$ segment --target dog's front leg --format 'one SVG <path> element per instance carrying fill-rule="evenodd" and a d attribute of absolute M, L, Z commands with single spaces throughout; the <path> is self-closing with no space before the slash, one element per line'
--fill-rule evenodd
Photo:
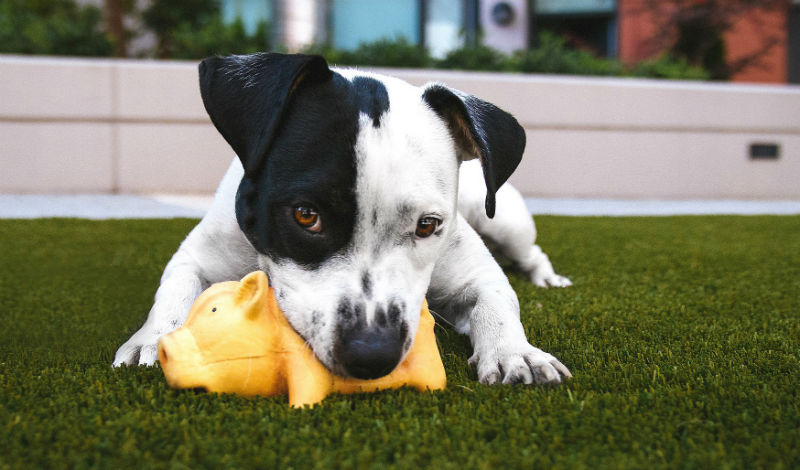
<path fill-rule="evenodd" d="M 469 335 L 473 348 L 473 354 L 468 362 L 476 368 L 479 381 L 486 384 L 505 383 L 560 383 L 562 376 L 571 377 L 569 370 L 552 355 L 532 346 L 527 339 L 520 320 L 519 303 L 516 295 L 502 270 L 493 258 L 478 235 L 460 216 L 458 225 L 446 251 L 437 262 L 432 278 L 428 296 L 433 308 L 460 332 Z"/>
<path fill-rule="evenodd" d="M 156 293 L 154 303 L 143 326 L 135 333 L 117 350 L 113 363 L 115 367 L 125 364 L 134 365 L 153 365 L 157 358 L 157 344 L 160 337 L 178 328 L 184 321 L 193 303 L 207 286 L 207 282 L 201 279 L 199 268 L 188 253 L 183 245 L 175 254 L 167 265 L 161 279 L 160 285 Z"/>

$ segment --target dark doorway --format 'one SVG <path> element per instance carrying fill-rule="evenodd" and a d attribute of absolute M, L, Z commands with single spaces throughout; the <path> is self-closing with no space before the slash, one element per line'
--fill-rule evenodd
<path fill-rule="evenodd" d="M 616 30 L 614 16 L 607 14 L 569 15 L 560 15 L 549 14 L 545 15 L 535 15 L 533 22 L 533 28 L 535 32 L 549 31 L 566 39 L 567 43 L 573 47 L 590 51 L 598 56 L 612 57 L 616 55 Z M 532 37 L 533 41 L 535 46 L 536 37 Z"/>

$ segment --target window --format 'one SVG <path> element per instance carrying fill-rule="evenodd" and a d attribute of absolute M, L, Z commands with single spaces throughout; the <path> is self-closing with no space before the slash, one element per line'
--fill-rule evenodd
<path fill-rule="evenodd" d="M 424 42 L 432 56 L 436 58 L 443 58 L 449 51 L 461 47 L 464 43 L 463 35 L 465 20 L 465 2 L 461 0 L 426 0 L 425 5 L 425 11 Z"/>
<path fill-rule="evenodd" d="M 571 46 L 588 50 L 599 56 L 617 56 L 617 48 L 616 0 L 536 0 L 535 5 L 534 17 L 532 21 L 534 32 L 545 31 L 551 31 L 565 38 Z M 536 41 L 536 34 L 530 36 Z"/>
<path fill-rule="evenodd" d="M 395 39 L 403 37 L 412 43 L 420 43 L 420 0 L 331 0 L 331 29 L 329 36 L 334 47 L 344 49 L 354 49 L 364 42 L 371 42 L 382 38 Z"/>
<path fill-rule="evenodd" d="M 221 2 L 223 22 L 232 23 L 238 18 L 243 22 L 245 29 L 249 34 L 253 34 L 256 30 L 258 23 L 265 20 L 270 21 L 272 17 L 271 1 L 267 0 L 224 0 Z"/>

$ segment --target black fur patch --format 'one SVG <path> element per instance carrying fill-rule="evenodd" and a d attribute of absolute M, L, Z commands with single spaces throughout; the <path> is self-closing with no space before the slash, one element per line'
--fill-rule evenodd
<path fill-rule="evenodd" d="M 245 170 L 236 198 L 236 216 L 241 229 L 257 250 L 277 260 L 287 257 L 311 269 L 347 247 L 352 238 L 358 208 L 354 193 L 356 177 L 355 147 L 361 113 L 369 115 L 373 126 L 378 127 L 389 106 L 388 92 L 380 81 L 367 77 L 355 77 L 352 82 L 331 71 L 321 56 L 261 53 L 249 55 L 208 58 L 199 66 L 201 95 L 212 122 L 236 152 Z M 307 231 L 294 220 L 294 207 L 301 205 L 314 207 L 320 214 L 322 229 L 318 234 Z"/>
<path fill-rule="evenodd" d="M 371 298 L 372 292 L 372 282 L 370 274 L 367 270 L 362 275 L 361 284 L 362 282 L 362 290 L 364 294 L 368 299 Z"/>
<path fill-rule="evenodd" d="M 241 228 L 256 249 L 276 260 L 287 258 L 312 269 L 347 247 L 352 240 L 358 209 L 355 195 L 356 169 L 355 145 L 359 129 L 359 117 L 362 112 L 370 117 L 374 126 L 378 126 L 389 105 L 388 93 L 383 84 L 373 78 L 357 77 L 351 82 L 339 74 L 333 73 L 325 79 L 303 84 L 292 92 L 291 102 L 282 113 L 265 156 L 253 172 L 246 172 L 237 193 L 236 214 Z M 322 229 L 318 234 L 307 231 L 294 220 L 294 207 L 301 204 L 316 207 L 321 219 Z M 262 99 L 255 95 L 254 102 Z"/>
<path fill-rule="evenodd" d="M 240 226 L 258 251 L 269 255 L 274 259 L 288 258 L 308 267 L 313 268 L 345 248 L 352 239 L 358 209 L 354 192 L 356 177 L 355 144 L 359 128 L 360 98 L 350 81 L 334 73 L 330 80 L 307 86 L 297 92 L 280 126 L 261 171 L 252 177 L 244 176 L 237 197 L 236 213 Z M 293 217 L 294 207 L 301 204 L 314 206 L 320 214 L 322 229 L 320 233 L 312 233 L 297 224 Z"/>
<path fill-rule="evenodd" d="M 355 77 L 352 83 L 359 102 L 359 110 L 369 116 L 372 120 L 373 126 L 376 128 L 380 127 L 381 119 L 384 113 L 388 112 L 389 106 L 389 100 L 388 93 L 384 85 L 380 81 L 367 77 Z"/>

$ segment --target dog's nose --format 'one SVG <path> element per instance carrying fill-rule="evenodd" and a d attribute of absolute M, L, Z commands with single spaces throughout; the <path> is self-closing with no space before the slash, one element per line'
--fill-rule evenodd
<path fill-rule="evenodd" d="M 399 331 L 393 328 L 370 327 L 353 331 L 343 332 L 339 336 L 335 351 L 336 358 L 350 377 L 361 379 L 373 379 L 387 375 L 398 365 L 403 353 L 403 339 Z"/>

